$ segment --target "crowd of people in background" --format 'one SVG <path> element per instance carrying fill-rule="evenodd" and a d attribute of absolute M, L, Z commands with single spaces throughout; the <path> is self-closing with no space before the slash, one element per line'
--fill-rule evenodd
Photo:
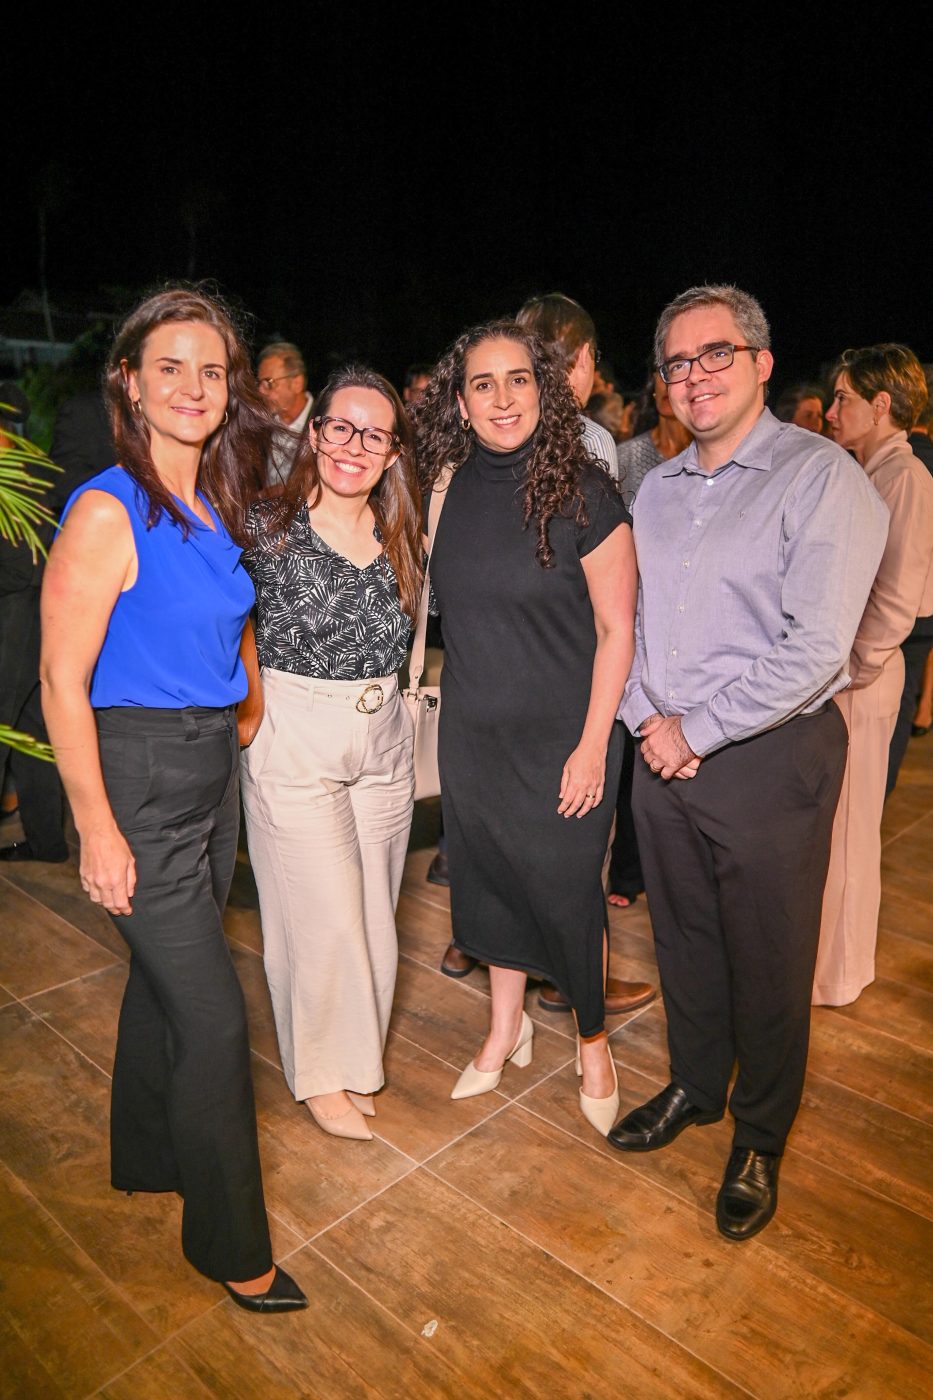
<path fill-rule="evenodd" d="M 450 887 L 451 937 L 440 970 L 455 979 L 489 966 L 491 1023 L 480 1048 L 450 1089 L 454 1100 L 494 1090 L 506 1066 L 532 1063 L 535 1027 L 525 1008 L 529 976 L 541 1009 L 574 1018 L 581 1116 L 619 1152 L 648 1152 L 730 1110 L 736 1127 L 715 1210 L 721 1235 L 739 1242 L 764 1229 L 776 1210 L 779 1162 L 803 1092 L 811 1004 L 847 1005 L 873 980 L 880 894 L 880 823 L 908 743 L 933 728 L 933 371 L 904 346 L 885 343 L 842 353 L 827 379 L 790 384 L 775 395 L 770 326 L 757 300 L 732 286 L 697 286 L 663 308 L 641 386 L 619 385 L 586 309 L 559 292 L 530 298 L 510 316 L 465 330 L 436 363 L 412 363 L 398 389 L 365 364 L 346 364 L 314 393 L 300 347 L 277 338 L 251 362 L 243 335 L 222 302 L 200 289 L 174 286 L 139 304 L 118 333 L 99 394 L 63 405 L 50 455 L 64 470 L 47 497 L 61 523 L 47 564 L 0 540 L 0 721 L 52 741 L 58 766 L 2 751 L 5 822 L 18 812 L 24 835 L 0 846 L 0 862 L 68 860 L 65 796 L 77 832 L 81 886 L 111 917 L 132 950 L 113 1079 L 112 1183 L 118 1190 L 181 1192 L 185 1257 L 251 1312 L 289 1311 L 308 1301 L 272 1256 L 263 1197 L 244 1003 L 221 926 L 243 804 L 279 1048 L 289 1089 L 324 1133 L 361 1142 L 373 1138 L 397 972 L 395 915 L 413 810 L 412 729 L 398 680 L 425 593 L 443 658 L 440 745 L 442 841 L 427 878 Z M 610 978 L 608 905 L 628 909 L 647 892 L 668 1028 L 671 1081 L 655 1099 L 624 1112 L 605 1019 L 650 1003 L 655 987 Z M 0 456 L 30 409 L 17 384 L 0 385 Z"/>

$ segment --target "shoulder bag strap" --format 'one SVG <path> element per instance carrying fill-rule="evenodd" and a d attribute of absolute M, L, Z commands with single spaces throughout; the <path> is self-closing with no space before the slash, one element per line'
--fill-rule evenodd
<path fill-rule="evenodd" d="M 437 528 L 447 492 L 453 473 L 450 467 L 445 467 L 438 476 L 432 490 L 428 516 L 428 563 L 426 567 L 418 618 L 409 665 L 409 688 L 417 692 L 424 668 L 426 636 L 430 590 L 430 560 Z"/>

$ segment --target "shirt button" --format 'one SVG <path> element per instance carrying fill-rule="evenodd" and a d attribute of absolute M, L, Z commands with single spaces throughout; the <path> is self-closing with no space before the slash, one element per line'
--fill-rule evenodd
<path fill-rule="evenodd" d="M 683 613 L 685 608 L 685 604 L 681 603 L 679 604 L 678 605 L 678 612 Z"/>
<path fill-rule="evenodd" d="M 676 648 L 672 648 L 671 655 L 674 657 L 676 657 L 678 653 Z"/>
<path fill-rule="evenodd" d="M 715 484 L 714 483 L 713 479 L 709 478 L 708 478 L 706 482 L 707 487 L 711 487 Z"/>
<path fill-rule="evenodd" d="M 668 692 L 668 696 L 669 700 L 674 698 L 674 693 L 672 690 Z"/>
<path fill-rule="evenodd" d="M 701 527 L 703 522 L 699 519 L 695 519 L 693 523 L 697 527 Z"/>
<path fill-rule="evenodd" d="M 687 559 L 683 561 L 683 566 L 685 569 L 690 567 L 690 561 Z"/>

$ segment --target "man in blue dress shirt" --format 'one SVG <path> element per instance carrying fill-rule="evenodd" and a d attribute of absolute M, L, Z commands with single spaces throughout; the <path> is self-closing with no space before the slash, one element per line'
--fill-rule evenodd
<path fill-rule="evenodd" d="M 620 1151 L 648 1151 L 665 1146 L 687 1126 L 721 1120 L 734 1064 L 739 1068 L 729 1103 L 735 1124 L 733 1147 L 716 1204 L 717 1225 L 727 1239 L 748 1239 L 766 1225 L 776 1209 L 778 1164 L 801 1097 L 808 1048 L 810 997 L 834 813 L 848 752 L 845 724 L 830 697 L 849 682 L 845 664 L 885 545 L 888 512 L 856 462 L 833 443 L 775 418 L 764 406 L 773 362 L 768 323 L 757 300 L 732 286 L 690 288 L 663 310 L 654 349 L 676 415 L 695 437 L 687 451 L 647 475 L 636 502 L 633 524 L 641 578 L 635 656 L 619 715 L 642 740 L 633 801 L 668 1023 L 671 1082 L 658 1096 L 627 1115 L 608 1136 Z"/>

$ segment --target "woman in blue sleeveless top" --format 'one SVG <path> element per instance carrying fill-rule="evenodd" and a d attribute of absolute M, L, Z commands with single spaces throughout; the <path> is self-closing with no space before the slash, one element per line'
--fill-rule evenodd
<path fill-rule="evenodd" d="M 248 690 L 241 652 L 253 645 L 247 619 L 255 594 L 239 558 L 246 507 L 256 493 L 271 428 L 255 389 L 245 348 L 222 304 L 196 291 L 172 287 L 135 309 L 117 336 L 105 384 L 119 463 L 90 480 L 71 497 L 47 568 L 43 593 L 43 709 L 81 842 L 80 881 L 92 900 L 107 909 L 132 951 L 113 1072 L 111 1136 L 112 1185 L 124 1191 L 176 1191 L 183 1197 L 182 1246 L 189 1261 L 250 1311 L 284 1311 L 308 1305 L 297 1283 L 273 1264 L 262 1188 L 244 1001 L 220 922 L 235 863 L 238 823 L 236 704 Z"/>

